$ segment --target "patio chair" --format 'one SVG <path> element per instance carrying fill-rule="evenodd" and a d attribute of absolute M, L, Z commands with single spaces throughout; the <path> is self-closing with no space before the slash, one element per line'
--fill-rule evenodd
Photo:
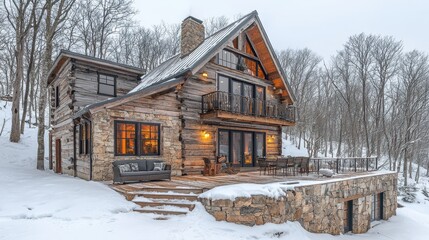
<path fill-rule="evenodd" d="M 279 158 L 278 160 L 277 158 L 277 163 L 276 168 L 280 171 L 283 176 L 286 176 L 287 175 L 288 165 L 287 159 L 283 158 Z"/>
<path fill-rule="evenodd" d="M 265 176 L 268 172 L 268 175 L 272 174 L 275 175 L 275 165 L 272 164 L 272 162 L 266 160 L 266 158 L 258 158 L 258 163 L 260 174 L 261 175 L 263 171 Z"/>
<path fill-rule="evenodd" d="M 309 172 L 309 158 L 305 157 L 299 157 L 301 158 L 296 158 L 296 160 L 295 161 L 298 172 L 302 174 L 301 175 L 304 173 L 307 173 L 308 176 Z"/>

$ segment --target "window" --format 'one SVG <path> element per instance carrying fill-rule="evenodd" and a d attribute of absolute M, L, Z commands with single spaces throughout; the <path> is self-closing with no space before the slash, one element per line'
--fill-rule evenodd
<path fill-rule="evenodd" d="M 160 124 L 145 123 L 129 122 L 124 122 L 117 121 L 115 124 L 115 155 L 138 155 L 142 156 L 147 155 L 160 155 Z"/>
<path fill-rule="evenodd" d="M 55 107 L 59 107 L 60 105 L 60 96 L 59 87 L 58 84 L 55 88 Z"/>
<path fill-rule="evenodd" d="M 90 131 L 90 128 L 88 123 L 83 123 L 79 125 L 79 154 L 88 154 L 89 152 Z"/>
<path fill-rule="evenodd" d="M 246 36 L 246 42 L 245 40 L 244 48 L 241 53 L 238 51 L 238 42 L 236 38 L 233 42 L 233 48 L 237 49 L 237 50 L 231 49 L 225 49 L 220 52 L 218 56 L 218 64 L 229 68 L 237 70 L 242 71 L 253 76 L 264 79 L 268 79 L 265 70 L 260 62 L 256 53 L 250 40 Z"/>
<path fill-rule="evenodd" d="M 99 73 L 98 76 L 98 94 L 110 96 L 116 96 L 116 76 L 108 75 Z"/>
<path fill-rule="evenodd" d="M 159 153 L 159 146 L 158 142 L 159 138 L 159 126 L 157 125 L 141 124 L 141 151 L 142 155 L 158 155 Z"/>

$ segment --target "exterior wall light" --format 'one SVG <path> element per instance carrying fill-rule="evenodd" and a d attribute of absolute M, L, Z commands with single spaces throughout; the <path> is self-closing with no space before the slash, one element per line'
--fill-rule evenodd
<path fill-rule="evenodd" d="M 206 138 L 210 137 L 210 133 L 205 130 L 203 130 L 202 133 L 203 137 Z"/>

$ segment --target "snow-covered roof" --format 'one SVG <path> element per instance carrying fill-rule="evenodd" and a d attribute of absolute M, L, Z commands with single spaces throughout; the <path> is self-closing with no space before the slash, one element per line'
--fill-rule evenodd
<path fill-rule="evenodd" d="M 227 42 L 230 37 L 246 24 L 251 18 L 257 15 L 256 10 L 243 17 L 208 37 L 194 50 L 190 54 L 183 57 L 179 54 L 172 57 L 142 77 L 141 83 L 129 92 L 132 93 L 141 90 L 149 86 L 160 83 L 183 74 L 197 66 L 208 57 L 215 52 L 220 49 L 220 46 Z"/>

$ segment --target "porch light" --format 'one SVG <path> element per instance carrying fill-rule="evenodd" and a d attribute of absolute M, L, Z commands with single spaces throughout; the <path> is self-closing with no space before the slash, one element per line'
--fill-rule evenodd
<path fill-rule="evenodd" d="M 208 78 L 208 74 L 205 70 L 204 72 L 202 72 L 201 76 L 203 80 L 206 80 Z"/>
<path fill-rule="evenodd" d="M 203 129 L 202 134 L 204 137 L 205 138 L 206 138 L 210 137 L 210 133 L 205 130 L 204 131 Z"/>

